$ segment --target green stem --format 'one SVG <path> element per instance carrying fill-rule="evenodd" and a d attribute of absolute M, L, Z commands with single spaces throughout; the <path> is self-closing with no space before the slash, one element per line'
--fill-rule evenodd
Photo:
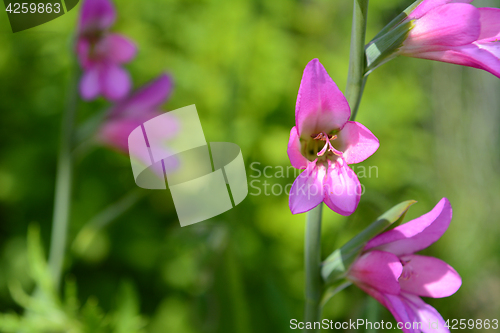
<path fill-rule="evenodd" d="M 321 300 L 323 285 L 321 274 L 321 227 L 322 203 L 307 213 L 305 248 L 306 293 L 305 322 L 317 322 L 321 320 Z M 368 0 L 354 0 L 353 19 L 352 28 L 350 58 L 347 87 L 346 88 L 346 97 L 352 110 L 351 120 L 355 119 L 360 102 L 366 80 L 364 75 L 366 66 L 365 53 L 365 41 Z M 312 329 L 306 329 L 305 332 L 315 332 L 318 330 Z"/>
<path fill-rule="evenodd" d="M 359 92 L 355 101 L 354 107 L 353 107 L 351 112 L 351 116 L 350 120 L 353 121 L 355 120 L 358 112 L 359 107 L 362 97 L 368 76 L 364 76 Z"/>
<path fill-rule="evenodd" d="M 51 242 L 48 263 L 56 291 L 59 287 L 61 277 L 65 251 L 68 224 L 70 208 L 70 201 L 72 185 L 72 175 L 73 167 L 72 154 L 74 123 L 76 110 L 77 92 L 77 82 L 78 78 L 76 69 L 72 69 L 67 106 L 63 116 L 59 148 L 55 188 L 54 211 L 52 226 Z"/>
<path fill-rule="evenodd" d="M 364 87 L 366 82 L 365 73 L 366 62 L 365 55 L 365 40 L 368 6 L 368 0 L 354 0 L 353 17 L 351 37 L 351 43 L 349 69 L 346 91 L 346 97 L 352 110 L 351 120 L 353 121 L 356 117 Z"/>
<path fill-rule="evenodd" d="M 75 238 L 72 245 L 73 250 L 82 253 L 88 250 L 98 232 L 105 227 L 114 221 L 137 203 L 141 199 L 149 192 L 139 188 L 136 188 L 128 193 L 117 201 L 107 207 L 95 216 L 88 222 L 84 226 L 79 232 Z"/>
<path fill-rule="evenodd" d="M 306 222 L 305 247 L 305 281 L 306 279 L 305 292 L 306 301 L 305 308 L 305 322 L 313 322 L 320 321 L 321 313 L 321 307 L 320 305 L 323 288 L 321 274 L 321 228 L 322 212 L 323 202 L 307 213 Z M 313 328 L 312 330 L 305 329 L 304 332 L 317 332 Z"/>

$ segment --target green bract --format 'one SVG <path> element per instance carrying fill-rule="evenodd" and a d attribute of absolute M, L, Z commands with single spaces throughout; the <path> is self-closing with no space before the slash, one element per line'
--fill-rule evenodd
<path fill-rule="evenodd" d="M 361 252 L 365 244 L 371 239 L 382 232 L 390 226 L 394 224 L 399 224 L 403 219 L 410 206 L 417 202 L 414 200 L 407 200 L 395 206 L 383 214 L 374 222 L 340 248 L 334 251 L 323 263 L 321 273 L 324 280 L 327 284 L 332 283 L 339 279 L 343 278 L 350 266 L 359 255 Z"/>
<path fill-rule="evenodd" d="M 397 50 L 401 47 L 413 25 L 412 21 L 408 21 L 402 24 L 401 24 L 390 30 L 385 34 L 371 41 L 365 48 L 366 64 L 366 71 L 365 75 L 368 74 L 379 66 L 392 59 L 397 56 Z"/>
<path fill-rule="evenodd" d="M 423 0 L 418 0 L 408 7 L 381 30 L 365 47 L 366 65 L 365 75 L 367 75 L 379 66 L 397 56 L 396 52 L 400 48 L 407 37 L 409 32 L 413 27 L 412 21 L 403 22 L 409 15 Z"/>

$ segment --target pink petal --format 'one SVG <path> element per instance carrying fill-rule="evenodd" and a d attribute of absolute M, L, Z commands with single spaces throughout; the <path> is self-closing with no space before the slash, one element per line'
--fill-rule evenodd
<path fill-rule="evenodd" d="M 414 253 L 428 247 L 442 236 L 448 227 L 452 217 L 452 208 L 447 198 L 443 198 L 439 202 L 431 211 L 413 220 L 399 226 L 393 229 L 383 233 L 375 237 L 366 244 L 364 251 L 372 249 L 376 249 L 393 253 L 400 256 Z"/>
<path fill-rule="evenodd" d="M 289 200 L 289 206 L 292 213 L 295 214 L 302 213 L 310 210 L 315 207 L 323 201 L 323 182 L 326 172 L 326 168 L 322 165 L 316 165 L 316 160 L 309 163 L 306 169 L 295 180 L 290 191 Z"/>
<path fill-rule="evenodd" d="M 420 330 L 416 330 L 415 332 L 431 333 L 449 333 L 449 330 L 445 326 L 446 323 L 438 311 L 431 306 L 427 304 L 421 299 L 417 296 L 405 293 L 401 293 L 401 297 L 403 300 L 415 315 L 416 317 L 414 322 L 422 323 L 422 326 L 419 325 Z"/>
<path fill-rule="evenodd" d="M 338 140 L 341 140 L 345 147 L 343 150 L 343 157 L 347 164 L 355 164 L 363 161 L 374 153 L 379 148 L 379 141 L 365 126 L 360 123 L 352 121 L 348 121 L 342 130 L 338 133 Z"/>
<path fill-rule="evenodd" d="M 484 50 L 488 52 L 492 55 L 498 60 L 500 60 L 500 40 L 495 42 L 476 43 L 477 46 L 482 50 Z M 498 62 L 495 62 L 494 65 L 498 71 Z"/>
<path fill-rule="evenodd" d="M 298 135 L 296 127 L 295 126 L 291 129 L 290 136 L 287 151 L 292 166 L 298 169 L 305 169 L 309 162 L 301 153 L 301 148 L 300 139 Z"/>
<path fill-rule="evenodd" d="M 161 164 L 157 167 L 151 167 L 154 163 L 151 158 L 149 149 L 137 149 L 129 150 L 129 148 L 139 144 L 133 141 L 139 139 L 130 135 L 135 129 L 139 128 L 142 135 L 142 130 L 140 127 L 144 122 L 133 119 L 108 119 L 101 127 L 97 135 L 97 140 L 104 145 L 112 147 L 125 154 L 130 154 L 130 157 L 141 162 L 144 166 L 148 167 L 162 180 L 164 176 L 164 171 Z M 177 156 L 173 156 L 163 161 L 163 164 L 167 173 L 177 170 L 180 165 L 180 162 Z M 162 148 L 164 156 L 173 154 L 165 144 Z M 144 121 L 146 121 L 160 114 L 156 113 L 150 113 L 148 117 L 144 117 Z"/>
<path fill-rule="evenodd" d="M 151 110 L 156 109 L 168 99 L 172 90 L 173 85 L 171 77 L 166 74 L 161 74 L 158 78 L 145 85 L 132 94 L 127 100 L 121 103 L 113 109 L 112 114 L 115 115 L 125 115 L 130 116 L 139 115 L 146 110 Z"/>
<path fill-rule="evenodd" d="M 136 45 L 129 39 L 121 35 L 117 34 L 110 34 L 102 41 L 106 45 L 107 57 L 108 60 L 119 64 L 126 63 L 132 60 L 135 56 L 137 52 Z"/>
<path fill-rule="evenodd" d="M 90 44 L 87 39 L 81 38 L 80 37 L 77 41 L 76 46 L 76 51 L 79 62 L 81 66 L 85 69 L 89 69 L 91 66 L 91 61 L 89 58 L 89 53 L 91 48 Z"/>
<path fill-rule="evenodd" d="M 432 307 L 424 302 L 417 296 L 400 292 L 400 295 L 394 295 L 382 293 L 372 288 L 361 285 L 358 286 L 373 297 L 389 310 L 394 317 L 397 323 L 401 323 L 402 331 L 406 333 L 444 333 L 449 332 L 445 326 L 445 322 L 438 312 Z"/>
<path fill-rule="evenodd" d="M 116 18 L 116 14 L 114 6 L 112 2 L 108 0 L 85 0 L 82 5 L 80 13 L 79 26 L 79 31 L 81 32 L 97 30 L 105 30 L 112 26 Z"/>
<path fill-rule="evenodd" d="M 480 14 L 480 18 L 481 30 L 480 35 L 478 39 L 481 40 L 485 39 L 490 40 L 500 39 L 500 9 L 496 8 L 478 8 Z"/>
<path fill-rule="evenodd" d="M 107 146 L 112 147 L 125 154 L 130 152 L 129 149 L 131 142 L 130 133 L 145 122 L 161 114 L 155 111 L 142 114 L 142 119 L 132 119 L 128 118 L 122 119 L 107 119 L 100 128 L 97 134 L 97 140 L 101 143 Z M 169 149 L 167 144 L 158 145 L 156 148 L 161 150 L 162 155 L 171 157 L 163 161 L 167 173 L 177 170 L 180 165 L 179 160 L 176 156 L 171 156 L 173 153 Z M 178 123 L 172 118 L 172 126 L 166 126 L 169 128 L 164 128 L 160 137 L 157 132 L 152 134 L 159 138 L 164 142 L 175 135 L 176 128 L 172 128 Z M 151 158 L 148 150 L 139 149 L 134 151 L 133 157 L 144 163 L 144 165 L 152 165 Z M 163 169 L 151 168 L 159 177 L 163 177 Z M 150 135 L 148 131 L 148 140 L 154 140 Z"/>
<path fill-rule="evenodd" d="M 418 323 L 418 318 L 416 314 L 412 308 L 408 304 L 405 299 L 398 295 L 398 296 L 387 294 L 385 294 L 387 308 L 391 313 L 394 317 L 397 323 L 401 323 L 402 331 L 406 333 L 421 333 L 416 327 L 418 327 L 413 323 Z"/>
<path fill-rule="evenodd" d="M 450 3 L 471 3 L 474 1 L 472 0 L 423 0 L 417 7 L 417 8 L 410 13 L 409 18 L 410 19 L 416 19 L 421 17 L 431 10 L 439 6 Z"/>
<path fill-rule="evenodd" d="M 418 255 L 409 255 L 400 258 L 403 265 L 403 273 L 399 279 L 401 289 L 409 293 L 421 296 L 437 298 L 450 296 L 456 292 L 461 287 L 461 279 L 459 274 L 450 266 L 443 261 L 436 258 Z"/>
<path fill-rule="evenodd" d="M 359 287 L 368 294 L 377 300 L 381 304 L 388 309 L 395 318 L 396 322 L 401 323 L 414 323 L 416 316 L 413 311 L 400 296 L 396 295 L 386 294 L 382 293 L 375 289 L 366 286 L 361 284 Z M 411 326 L 409 329 L 403 327 L 402 331 L 406 333 L 420 333 L 416 330 L 413 330 Z"/>
<path fill-rule="evenodd" d="M 398 257 L 391 253 L 380 251 L 371 251 L 359 257 L 351 267 L 348 274 L 350 280 L 355 281 L 355 284 L 362 283 L 378 290 L 383 293 L 398 294 L 400 291 L 398 280 L 402 272 L 403 268 Z"/>
<path fill-rule="evenodd" d="M 102 86 L 102 92 L 105 97 L 110 100 L 115 101 L 119 100 L 125 97 L 128 93 L 131 87 L 131 83 L 129 75 L 127 71 L 117 65 L 112 63 L 102 64 L 99 77 L 101 88 Z"/>
<path fill-rule="evenodd" d="M 342 93 L 330 77 L 318 59 L 313 59 L 307 65 L 304 71 L 297 98 L 295 115 L 296 119 L 296 125 L 300 136 L 305 138 L 323 132 L 329 133 L 333 130 L 342 128 L 351 116 L 349 104 Z"/>
<path fill-rule="evenodd" d="M 171 153 L 165 156 L 165 147 L 170 145 L 169 140 L 177 135 L 180 129 L 183 128 L 182 121 L 172 112 L 163 113 L 154 119 L 145 123 L 144 126 L 153 157 L 157 161 L 162 158 L 170 159 Z M 154 114 L 157 114 L 155 110 Z"/>
<path fill-rule="evenodd" d="M 404 54 L 408 54 L 428 50 L 432 51 L 434 46 L 457 46 L 469 44 L 476 40 L 479 36 L 481 30 L 479 10 L 475 7 L 468 4 L 457 3 L 440 6 L 433 9 L 415 22 L 415 26 L 410 32 L 401 51 Z"/>
<path fill-rule="evenodd" d="M 87 100 L 93 100 L 101 93 L 101 89 L 99 77 L 99 69 L 97 66 L 83 72 L 83 75 L 80 81 L 79 89 L 82 99 Z"/>
<path fill-rule="evenodd" d="M 419 58 L 434 60 L 471 67 L 485 70 L 500 78 L 500 42 L 487 42 L 483 44 L 475 43 L 470 45 L 454 48 L 444 51 L 438 51 L 414 54 L 411 56 Z"/>
<path fill-rule="evenodd" d="M 143 122 L 133 119 L 112 119 L 105 122 L 100 129 L 98 135 L 98 139 L 100 142 L 113 147 L 125 153 L 128 152 L 128 138 L 131 132 L 136 128 L 142 125 Z M 149 154 L 147 156 L 149 159 Z"/>
<path fill-rule="evenodd" d="M 342 158 L 339 158 L 336 162 L 332 163 L 329 162 L 328 170 L 325 181 L 325 197 L 324 202 L 328 207 L 339 214 L 346 216 L 351 215 L 356 209 L 358 205 L 362 191 L 361 186 L 356 174 L 350 169 Z"/>

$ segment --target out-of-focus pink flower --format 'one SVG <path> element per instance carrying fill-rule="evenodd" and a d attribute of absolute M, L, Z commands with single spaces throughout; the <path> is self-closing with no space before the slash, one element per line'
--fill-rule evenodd
<path fill-rule="evenodd" d="M 348 164 L 359 163 L 373 154 L 379 147 L 378 139 L 365 127 L 360 123 L 349 120 L 351 113 L 349 105 L 344 96 L 330 77 L 318 59 L 314 59 L 307 64 L 304 71 L 299 90 L 295 109 L 296 125 L 291 129 L 287 152 L 292 165 L 299 169 L 305 169 L 294 182 L 290 192 L 289 205 L 293 214 L 302 213 L 310 210 L 324 201 L 326 205 L 336 212 L 343 215 L 349 215 L 354 212 L 360 199 L 361 187 L 356 174 L 349 168 Z"/>
<path fill-rule="evenodd" d="M 413 20 L 413 26 L 402 46 L 399 50 L 399 54 L 412 57 L 434 60 L 482 69 L 487 71 L 500 78 L 500 8 L 477 8 L 470 4 L 473 0 L 424 0 L 415 8 L 403 22 Z"/>
<path fill-rule="evenodd" d="M 426 332 L 449 332 L 441 315 L 432 307 L 424 302 L 419 296 L 438 298 L 450 296 L 456 292 L 461 286 L 461 279 L 459 274 L 450 266 L 437 258 L 413 254 L 426 248 L 440 238 L 447 229 L 452 217 L 452 209 L 448 200 L 444 197 L 429 213 L 379 235 L 375 237 L 366 244 L 361 255 L 350 268 L 347 277 L 355 284 L 377 300 L 393 314 L 398 323 L 402 323 L 404 332 L 413 333 Z M 421 322 L 422 326 L 416 327 Z"/>
<path fill-rule="evenodd" d="M 168 99 L 172 90 L 172 81 L 169 75 L 161 74 L 158 78 L 139 89 L 124 100 L 117 103 L 110 111 L 99 131 L 97 137 L 100 142 L 126 153 L 128 152 L 128 137 L 133 130 L 148 120 L 153 118 L 161 114 L 160 106 Z M 177 130 L 177 125 L 173 120 L 170 128 L 161 128 L 165 139 L 169 137 L 174 136 Z"/>
<path fill-rule="evenodd" d="M 101 95 L 112 101 L 120 100 L 127 95 L 131 87 L 131 81 L 128 72 L 120 66 L 130 61 L 135 57 L 137 51 L 135 44 L 123 36 L 109 32 L 109 28 L 114 24 L 116 13 L 113 4 L 108 0 L 85 0 L 82 5 L 78 26 L 78 36 L 76 44 L 76 50 L 80 64 L 83 69 L 83 75 L 80 82 L 80 93 L 83 99 L 91 100 Z"/>

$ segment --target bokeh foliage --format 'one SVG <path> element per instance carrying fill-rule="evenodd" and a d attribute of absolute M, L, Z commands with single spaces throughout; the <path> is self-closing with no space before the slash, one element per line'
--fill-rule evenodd
<path fill-rule="evenodd" d="M 59 301 L 75 330 L 110 332 L 287 332 L 291 318 L 302 319 L 304 215 L 291 215 L 286 194 L 271 195 L 295 179 L 286 154 L 289 131 L 294 124 L 295 99 L 303 68 L 311 58 L 318 58 L 343 91 L 347 75 L 352 3 L 348 0 L 253 0 L 153 0 L 146 1 L 116 0 L 119 17 L 115 30 L 131 37 L 139 46 L 138 58 L 128 66 L 137 87 L 165 71 L 172 74 L 176 86 L 166 110 L 196 103 L 207 141 L 232 141 L 241 147 L 251 185 L 249 197 L 234 209 L 205 222 L 180 229 L 169 191 L 137 191 L 127 157 L 101 146 L 91 151 L 77 164 L 65 277 L 66 293 Z M 453 266 L 463 277 L 463 288 L 447 299 L 428 300 L 445 318 L 492 319 L 500 313 L 500 222 L 500 173 L 500 81 L 488 73 L 458 66 L 400 57 L 379 68 L 370 76 L 357 120 L 367 126 L 380 140 L 380 150 L 360 166 L 373 167 L 371 176 L 359 179 L 366 189 L 356 213 L 347 219 L 325 210 L 323 241 L 324 257 L 351 238 L 383 212 L 403 200 L 415 199 L 419 202 L 408 211 L 407 220 L 430 210 L 443 195 L 450 199 L 455 213 L 447 234 L 423 253 L 441 258 Z M 38 266 L 43 264 L 40 254 L 28 252 L 27 240 L 29 225 L 39 226 L 45 254 L 49 246 L 58 135 L 73 56 L 70 46 L 78 8 L 51 23 L 12 35 L 5 14 L 0 15 L 0 310 L 13 318 L 22 313 L 19 292 L 31 293 L 44 274 L 32 275 L 33 255 Z M 324 317 L 338 321 L 367 317 L 368 297 L 352 286 L 335 297 L 325 308 Z M 85 248 L 73 242 L 84 226 L 105 208 L 134 190 L 135 204 L 99 232 Z M 367 37 L 371 37 L 411 1 L 371 1 Z M 80 123 L 108 106 L 103 100 L 90 103 L 79 102 Z M 474 1 L 479 6 L 500 6 L 500 1 Z M 381 308 L 379 319 L 392 320 L 389 312 Z M 31 237 L 31 248 L 36 247 L 36 236 Z M 268 166 L 267 176 L 258 173 Z"/>

